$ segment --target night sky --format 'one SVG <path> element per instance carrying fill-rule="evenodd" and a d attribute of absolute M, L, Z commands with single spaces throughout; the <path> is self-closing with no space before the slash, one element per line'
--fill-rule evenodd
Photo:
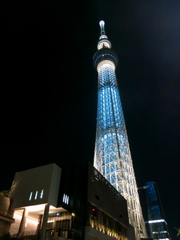
<path fill-rule="evenodd" d="M 157 182 L 172 240 L 178 239 L 174 227 L 180 227 L 180 133 L 180 21 L 180 0 L 158 0 L 154 1 L 146 0 L 91 0 L 82 1 L 64 0 L 60 1 L 40 0 L 3 0 L 0 4 L 1 65 L 0 110 L 1 123 L 0 128 L 0 190 L 9 189 L 15 172 L 55 162 L 61 167 L 68 164 L 75 167 L 83 165 L 88 161 L 93 162 L 96 126 L 97 104 L 97 73 L 93 66 L 92 59 L 95 52 L 99 35 L 99 21 L 103 19 L 106 23 L 106 33 L 112 44 L 113 49 L 119 57 L 119 64 L 116 71 L 131 151 L 136 178 L 138 186 L 142 186 L 147 181 L 153 181 Z"/>

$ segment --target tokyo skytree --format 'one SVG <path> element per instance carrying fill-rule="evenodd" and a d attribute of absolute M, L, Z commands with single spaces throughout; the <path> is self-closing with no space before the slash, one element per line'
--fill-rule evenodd
<path fill-rule="evenodd" d="M 147 237 L 146 231 L 141 209 L 134 171 L 131 156 L 128 139 L 121 103 L 115 71 L 118 62 L 118 58 L 114 51 L 111 50 L 111 43 L 105 33 L 105 22 L 100 20 L 100 37 L 97 46 L 98 51 L 94 54 L 93 60 L 94 66 L 98 73 L 98 98 L 97 121 L 96 139 L 95 143 L 94 162 L 94 166 L 114 187 L 127 201 L 128 209 L 129 223 L 134 227 L 136 239 L 145 238 Z"/>

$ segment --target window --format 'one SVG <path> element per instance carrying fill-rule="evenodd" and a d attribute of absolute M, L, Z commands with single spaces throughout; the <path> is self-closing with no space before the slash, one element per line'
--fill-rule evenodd
<path fill-rule="evenodd" d="M 98 200 L 99 200 L 99 196 L 95 194 L 95 198 Z"/>

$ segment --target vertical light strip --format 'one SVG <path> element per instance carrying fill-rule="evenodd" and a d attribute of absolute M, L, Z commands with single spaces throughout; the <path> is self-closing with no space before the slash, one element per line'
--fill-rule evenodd
<path fill-rule="evenodd" d="M 35 199 L 37 199 L 38 191 L 36 191 L 35 195 Z"/>
<path fill-rule="evenodd" d="M 40 194 L 40 198 L 42 199 L 43 198 L 44 190 L 42 190 Z"/>
<path fill-rule="evenodd" d="M 29 198 L 29 202 L 32 198 L 32 194 L 34 193 L 31 192 Z"/>

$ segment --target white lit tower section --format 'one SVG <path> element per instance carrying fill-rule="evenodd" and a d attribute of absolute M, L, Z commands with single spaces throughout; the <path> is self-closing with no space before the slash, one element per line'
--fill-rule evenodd
<path fill-rule="evenodd" d="M 97 122 L 97 127 L 94 158 L 94 166 L 124 197 L 127 201 L 129 218 L 130 223 L 135 229 L 136 240 L 143 237 L 147 237 L 146 231 L 141 209 L 134 172 L 128 140 L 124 118 L 120 98 L 116 77 L 115 71 L 118 61 L 117 55 L 111 50 L 111 43 L 105 33 L 104 25 L 105 25 L 104 21 L 100 21 L 100 28 L 101 34 L 97 46 L 98 51 L 94 54 L 93 60 L 94 66 L 97 70 L 98 74 L 98 99 Z"/>

